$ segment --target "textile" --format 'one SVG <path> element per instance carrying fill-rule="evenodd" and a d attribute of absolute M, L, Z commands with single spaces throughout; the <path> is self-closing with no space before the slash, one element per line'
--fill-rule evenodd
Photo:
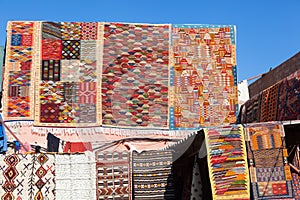
<path fill-rule="evenodd" d="M 3 67 L 2 67 L 4 64 L 4 47 L 0 46 L 0 67 L 1 65 L 0 72 L 0 82 L 3 83 L 2 81 L 3 73 L 2 75 L 3 71 Z M 0 84 L 0 89 L 2 92 L 2 84 Z M 1 97 L 2 99 L 2 95 L 1 93 Z M 0 108 L 2 108 L 2 104 L 1 107 Z"/>
<path fill-rule="evenodd" d="M 213 128 L 208 128 L 204 129 L 205 133 L 206 142 L 208 158 L 207 156 L 213 199 L 250 199 L 250 183 L 248 175 L 248 168 L 247 159 L 246 146 L 244 142 L 244 138 L 243 127 L 239 125 L 234 125 L 230 126 L 225 126 Z"/>
<path fill-rule="evenodd" d="M 252 190 L 254 199 L 285 199 L 294 197 L 292 185 L 292 174 L 287 159 L 288 153 L 283 139 L 285 134 L 282 124 L 273 122 L 274 123 L 261 123 L 247 124 L 245 127 L 245 136 L 248 148 L 248 155 L 250 166 L 250 173 Z"/>
<path fill-rule="evenodd" d="M 6 120 L 10 120 L 15 119 L 19 120 L 26 119 L 33 119 L 34 98 L 35 69 L 34 54 L 33 52 L 37 52 L 36 55 L 40 54 L 39 53 L 37 43 L 38 38 L 34 37 L 35 33 L 36 35 L 37 24 L 30 22 L 21 22 L 16 21 L 12 22 L 8 22 L 7 27 L 7 40 L 5 62 L 5 69 L 3 78 L 3 102 L 5 106 L 3 108 L 3 118 Z"/>
<path fill-rule="evenodd" d="M 133 193 L 134 199 L 146 200 L 155 199 L 175 199 L 175 192 L 173 182 L 173 175 L 171 170 L 172 166 L 172 151 L 146 151 L 139 153 L 135 151 L 132 152 L 132 161 Z"/>
<path fill-rule="evenodd" d="M 174 25 L 172 28 L 172 64 L 171 69 L 170 84 L 172 92 L 170 99 L 170 125 L 171 129 L 190 128 L 197 128 L 205 126 L 216 126 L 224 124 L 235 123 L 238 103 L 237 90 L 237 84 L 235 38 L 235 26 L 230 26 L 188 25 Z"/>
<path fill-rule="evenodd" d="M 158 25 L 115 23 L 104 23 L 104 40 L 102 77 L 102 124 L 106 126 L 119 127 L 150 128 L 168 128 L 168 90 L 169 68 L 169 41 L 170 25 Z"/>
<path fill-rule="evenodd" d="M 61 200 L 96 200 L 96 171 L 95 158 L 94 154 L 90 153 L 83 154 L 55 154 L 55 178 L 56 188 L 55 186 L 56 198 L 54 199 Z"/>
<path fill-rule="evenodd" d="M 296 120 L 300 119 L 300 92 L 300 70 L 298 70 L 298 71 L 292 74 L 288 77 L 280 82 L 279 85 L 278 101 L 277 112 L 277 120 L 279 121 Z"/>
<path fill-rule="evenodd" d="M 33 22 L 40 23 L 41 29 L 36 35 L 42 39 L 38 44 L 41 49 L 41 56 L 36 58 L 41 64 L 37 66 L 36 91 L 35 95 L 36 99 L 34 122 L 35 125 L 44 126 L 55 126 L 60 127 L 64 126 L 71 127 L 99 125 L 101 116 L 100 111 L 101 103 L 100 99 L 101 65 L 101 52 L 103 38 L 102 34 L 103 30 L 102 23 L 60 22 Z M 81 108 L 92 108 L 87 111 Z"/>
<path fill-rule="evenodd" d="M 300 200 L 300 184 L 299 182 L 300 178 L 298 174 L 294 173 L 292 174 L 293 178 L 293 188 L 294 196 L 295 200 Z"/>
<path fill-rule="evenodd" d="M 279 84 L 277 83 L 263 91 L 262 93 L 261 106 L 261 114 L 260 121 L 263 122 L 272 121 L 276 121 L 277 119 L 277 109 L 276 109 L 278 106 L 278 92 Z"/>
<path fill-rule="evenodd" d="M 90 142 L 66 142 L 65 146 L 64 147 L 64 152 L 67 153 L 83 152 L 88 151 L 92 151 L 92 146 Z"/>
<path fill-rule="evenodd" d="M 59 152 L 59 145 L 60 139 L 51 133 L 49 132 L 47 135 L 47 151 L 50 152 Z"/>
<path fill-rule="evenodd" d="M 197 160 L 196 158 L 194 163 L 193 170 L 193 176 L 192 180 L 191 195 L 191 200 L 201 200 L 203 199 L 202 195 L 202 184 L 200 171 L 199 166 L 197 162 Z"/>
<path fill-rule="evenodd" d="M 1 172 L 0 181 L 1 185 L 0 190 L 0 194 L 2 195 L 2 199 L 32 199 L 36 200 L 41 199 L 55 199 L 55 194 L 54 194 L 56 185 L 54 179 L 54 155 L 48 154 L 12 154 L 5 156 L 1 154 L 0 167 L 1 165 L 0 174 Z"/>
<path fill-rule="evenodd" d="M 98 196 L 97 199 L 102 200 L 114 199 L 127 200 L 133 199 L 132 195 L 131 186 L 130 160 L 130 152 L 122 152 L 114 151 L 110 152 L 106 151 L 96 151 L 97 167 L 97 192 Z"/>

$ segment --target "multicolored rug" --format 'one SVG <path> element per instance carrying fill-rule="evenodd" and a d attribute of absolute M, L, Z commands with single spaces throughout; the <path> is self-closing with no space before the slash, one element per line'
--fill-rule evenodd
<path fill-rule="evenodd" d="M 72 200 L 96 200 L 96 169 L 95 158 L 94 154 L 90 153 L 83 154 L 55 154 L 55 178 L 56 188 L 55 186 L 56 199 L 61 199 L 61 200 L 65 199 Z"/>
<path fill-rule="evenodd" d="M 195 128 L 206 126 L 215 126 L 232 123 L 236 123 L 237 103 L 238 105 L 237 88 L 236 55 L 235 36 L 235 27 L 219 25 L 215 26 L 205 25 L 172 25 L 172 57 L 170 83 L 171 87 L 170 98 L 170 125 L 171 129 Z"/>
<path fill-rule="evenodd" d="M 242 199 L 250 199 L 250 182 L 248 174 L 248 168 L 247 159 L 246 146 L 244 142 L 244 136 L 243 127 L 239 125 L 233 125 L 231 126 L 227 126 L 214 128 L 210 128 L 204 129 L 205 133 L 208 159 L 208 165 L 211 183 L 213 199 L 229 199 L 233 200 Z"/>
<path fill-rule="evenodd" d="M 105 23 L 104 28 L 103 72 L 102 85 L 102 116 L 103 114 L 102 124 L 106 126 L 130 127 L 141 128 L 168 128 L 168 91 L 169 69 L 170 25 L 124 24 L 126 23 Z"/>
<path fill-rule="evenodd" d="M 5 69 L 3 78 L 3 118 L 6 120 L 18 119 L 16 120 L 33 119 L 34 117 L 34 98 L 35 68 L 36 61 L 34 55 L 39 54 L 38 47 L 38 39 L 34 36 L 37 31 L 38 25 L 32 22 L 8 22 L 7 27 L 7 39 L 5 63 Z"/>
<path fill-rule="evenodd" d="M 132 198 L 131 184 L 130 161 L 130 154 L 127 152 L 106 152 L 100 151 L 102 152 L 96 152 L 97 166 L 97 195 L 98 195 L 97 199 L 102 200 L 116 199 L 123 200 L 131 200 Z"/>
<path fill-rule="evenodd" d="M 141 200 L 151 200 L 155 199 L 159 200 L 163 199 L 167 200 L 175 199 L 175 191 L 173 183 L 173 176 L 171 171 L 172 163 L 172 151 L 145 151 L 138 154 L 135 150 L 132 154 L 132 163 L 133 193 L 134 199 Z"/>
<path fill-rule="evenodd" d="M 285 134 L 284 132 L 283 125 L 279 123 L 258 123 L 256 124 L 247 124 L 245 127 L 245 137 L 248 149 L 248 155 L 250 166 L 250 173 L 252 190 L 254 199 L 284 199 L 293 198 L 292 177 L 289 164 L 287 160 L 288 154 L 283 138 Z"/>
<path fill-rule="evenodd" d="M 55 174 L 54 163 L 54 155 L 48 154 L 29 154 L 25 155 L 19 154 L 12 154 L 7 156 L 1 155 L 0 159 L 0 174 L 1 172 L 0 181 L 1 185 L 0 189 L 0 193 L 3 200 L 14 199 L 31 199 L 35 200 L 46 199 L 55 199 L 55 189 L 56 185 L 54 179 Z"/>
<path fill-rule="evenodd" d="M 35 119 L 35 125 L 54 126 L 66 126 L 71 127 L 75 126 L 96 125 L 100 123 L 100 89 L 101 75 L 100 71 L 101 67 L 101 47 L 103 28 L 102 23 L 61 22 L 41 22 L 41 31 L 37 37 L 41 37 L 40 45 L 41 49 L 41 55 L 39 58 L 40 64 L 37 68 L 36 88 L 37 88 L 36 96 Z"/>
<path fill-rule="evenodd" d="M 299 120 L 300 118 L 300 94 L 299 96 L 300 88 L 300 70 L 298 70 L 298 71 L 292 74 L 288 77 L 279 83 L 278 101 L 277 112 L 277 120 L 280 121 L 295 120 Z"/>

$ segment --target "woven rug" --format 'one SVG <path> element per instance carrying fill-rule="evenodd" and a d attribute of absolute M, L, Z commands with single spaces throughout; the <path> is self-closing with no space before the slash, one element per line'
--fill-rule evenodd
<path fill-rule="evenodd" d="M 35 69 L 34 62 L 35 64 L 34 55 L 39 53 L 37 44 L 37 40 L 34 36 L 36 32 L 37 25 L 32 22 L 8 22 L 7 27 L 7 39 L 5 63 L 5 69 L 3 78 L 3 102 L 5 106 L 3 106 L 3 118 L 7 120 L 16 119 L 34 119 L 34 97 Z"/>
<path fill-rule="evenodd" d="M 96 171 L 95 158 L 94 154 L 90 153 L 83 154 L 55 154 L 55 179 L 56 185 L 55 189 L 56 195 L 56 199 L 63 200 L 67 199 L 70 200 L 96 200 Z"/>
<path fill-rule="evenodd" d="M 277 114 L 277 119 L 278 121 L 291 120 L 296 120 L 300 119 L 300 98 L 299 94 L 300 88 L 300 70 L 298 70 L 298 71 L 292 74 L 288 77 L 280 82 L 279 87 L 278 101 Z"/>
<path fill-rule="evenodd" d="M 172 57 L 170 83 L 172 93 L 170 97 L 170 125 L 171 129 L 191 128 L 198 128 L 201 126 L 217 126 L 223 124 L 236 123 L 236 105 L 238 104 L 237 89 L 236 57 L 235 34 L 235 26 L 188 25 L 172 25 Z"/>
<path fill-rule="evenodd" d="M 277 120 L 277 116 L 278 98 L 278 94 L 279 84 L 277 83 L 262 92 L 261 105 L 261 113 L 260 122 L 276 121 Z"/>
<path fill-rule="evenodd" d="M 102 37 L 100 37 L 102 29 L 102 23 L 74 22 L 41 22 L 41 31 L 35 36 L 40 38 L 39 45 L 41 49 L 41 55 L 38 59 L 41 63 L 37 66 L 36 91 L 36 96 L 35 119 L 35 125 L 52 126 L 62 126 L 75 127 L 89 125 L 99 125 L 101 116 L 100 114 L 100 89 L 99 87 L 101 79 L 100 67 L 101 65 L 101 47 Z"/>
<path fill-rule="evenodd" d="M 205 133 L 208 159 L 208 165 L 212 191 L 213 199 L 250 199 L 250 183 L 248 175 L 248 168 L 247 159 L 246 146 L 244 142 L 244 135 L 242 126 L 223 126 L 225 127 L 212 128 L 204 129 Z"/>
<path fill-rule="evenodd" d="M 169 44 L 170 25 L 124 24 L 126 23 L 106 23 L 104 26 L 104 39 L 103 62 L 102 97 L 102 113 L 103 117 L 102 124 L 107 126 L 146 128 L 168 128 L 168 91 L 169 69 Z"/>
<path fill-rule="evenodd" d="M 288 153 L 283 139 L 285 134 L 284 132 L 283 125 L 279 123 L 258 123 L 256 124 L 247 124 L 245 127 L 245 136 L 248 149 L 248 155 L 250 166 L 250 173 L 252 190 L 254 199 L 286 199 L 294 197 L 292 185 L 292 176 L 287 159 Z"/>
<path fill-rule="evenodd" d="M 46 199 L 55 199 L 55 194 L 54 167 L 54 155 L 48 154 L 30 154 L 26 155 L 18 154 L 13 154 L 5 156 L 1 155 L 0 166 L 1 166 L 0 171 L 1 174 L 0 179 L 0 183 L 2 184 L 0 188 L 0 193 L 3 200 L 14 199 L 31 199 L 35 200 Z"/>
<path fill-rule="evenodd" d="M 131 186 L 130 162 L 130 154 L 127 152 L 106 152 L 100 151 L 102 152 L 96 152 L 97 164 L 97 192 L 98 196 L 97 199 L 102 200 L 116 199 L 123 200 L 128 200 L 132 199 Z"/>
<path fill-rule="evenodd" d="M 133 193 L 134 199 L 147 200 L 155 199 L 159 200 L 166 199 L 175 199 L 175 192 L 173 184 L 173 176 L 171 171 L 172 165 L 172 151 L 145 151 L 138 154 L 135 150 L 132 154 L 132 163 Z"/>

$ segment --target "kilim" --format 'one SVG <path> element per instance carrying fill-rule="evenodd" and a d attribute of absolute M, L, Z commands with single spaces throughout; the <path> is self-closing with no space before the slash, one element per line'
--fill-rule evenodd
<path fill-rule="evenodd" d="M 175 194 L 173 182 L 173 175 L 171 171 L 172 163 L 172 151 L 145 151 L 138 154 L 135 150 L 132 154 L 132 163 L 133 193 L 134 199 L 141 200 L 150 200 L 157 199 L 162 200 L 171 199 L 175 199 L 174 193 Z"/>
<path fill-rule="evenodd" d="M 38 37 L 42 36 L 39 45 L 42 50 L 42 55 L 38 58 L 39 64 L 37 67 L 36 94 L 35 118 L 34 125 L 53 126 L 64 126 L 73 127 L 90 125 L 100 125 L 100 109 L 101 103 L 100 99 L 101 65 L 101 58 L 102 28 L 102 23 L 58 22 L 33 22 L 40 24 L 41 30 L 37 35 Z M 84 108 L 91 108 L 88 111 Z"/>
<path fill-rule="evenodd" d="M 292 174 L 293 178 L 293 188 L 294 196 L 295 200 L 300 200 L 300 176 L 298 174 L 294 173 Z"/>
<path fill-rule="evenodd" d="M 168 93 L 169 65 L 170 25 L 158 25 L 111 23 L 105 23 L 104 28 L 103 69 L 102 88 L 102 113 L 103 117 L 102 124 L 109 126 L 144 128 L 168 128 Z"/>
<path fill-rule="evenodd" d="M 34 200 L 47 199 L 55 199 L 55 184 L 54 177 L 55 173 L 54 164 L 54 155 L 48 154 L 12 154 L 5 156 L 1 155 L 0 165 L 1 167 L 0 172 L 1 174 L 0 179 L 0 183 L 2 183 L 2 187 L 0 187 L 0 193 L 3 200 L 16 199 L 30 199 Z"/>
<path fill-rule="evenodd" d="M 277 110 L 277 120 L 279 121 L 296 120 L 300 119 L 300 94 L 299 96 L 300 88 L 300 70 L 298 70 L 298 71 L 292 74 L 288 77 L 280 82 L 279 85 L 278 103 Z"/>
<path fill-rule="evenodd" d="M 55 178 L 56 186 L 55 190 L 56 194 L 56 199 L 63 200 L 96 200 L 96 170 L 95 159 L 94 154 L 88 153 L 83 154 L 55 154 Z"/>
<path fill-rule="evenodd" d="M 248 175 L 248 168 L 247 159 L 246 146 L 244 142 L 244 138 L 243 127 L 239 125 L 233 125 L 231 126 L 225 126 L 221 127 L 211 128 L 204 129 L 205 133 L 206 140 L 208 165 L 211 183 L 213 199 L 227 199 L 250 199 L 250 183 Z"/>
<path fill-rule="evenodd" d="M 3 85 L 3 98 L 4 102 L 3 111 L 3 118 L 7 120 L 12 119 L 33 119 L 34 113 L 33 109 L 34 107 L 34 93 L 35 71 L 35 64 L 34 55 L 39 54 L 38 47 L 38 38 L 34 36 L 39 25 L 32 22 L 9 22 L 7 26 L 7 41 L 6 48 L 5 67 Z"/>
<path fill-rule="evenodd" d="M 235 26 L 224 26 L 218 25 L 214 26 L 204 25 L 174 25 L 172 28 L 172 61 L 170 83 L 171 87 L 170 114 L 170 125 L 171 129 L 192 128 L 197 128 L 205 126 L 215 126 L 232 123 L 236 123 L 237 101 L 237 84 L 236 63 Z"/>
<path fill-rule="evenodd" d="M 102 200 L 116 199 L 123 200 L 128 200 L 132 199 L 131 186 L 130 162 L 130 153 L 126 152 L 116 152 L 118 151 L 110 152 L 102 151 L 100 152 L 96 152 L 97 164 L 97 179 L 98 177 L 97 186 L 97 192 L 98 196 L 97 199 Z"/>
<path fill-rule="evenodd" d="M 260 122 L 276 121 L 277 119 L 276 113 L 277 115 L 277 109 L 275 109 L 279 106 L 277 105 L 278 99 L 278 91 L 279 85 L 278 83 L 270 87 L 262 92 L 261 109 L 261 113 Z"/>
<path fill-rule="evenodd" d="M 287 159 L 288 153 L 283 139 L 285 134 L 284 132 L 283 125 L 279 123 L 257 123 L 255 124 L 249 124 L 245 125 L 245 137 L 248 149 L 248 155 L 250 167 L 250 174 L 252 190 L 254 199 L 293 199 L 292 176 Z"/>

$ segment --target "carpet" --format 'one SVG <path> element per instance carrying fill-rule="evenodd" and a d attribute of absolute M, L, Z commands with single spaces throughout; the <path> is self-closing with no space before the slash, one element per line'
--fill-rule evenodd
<path fill-rule="evenodd" d="M 3 76 L 3 103 L 7 106 L 3 106 L 3 118 L 7 120 L 19 120 L 34 119 L 34 110 L 33 112 L 34 104 L 34 95 L 35 72 L 34 53 L 38 48 L 35 38 L 32 36 L 35 34 L 37 26 L 32 22 L 21 22 L 16 21 L 12 22 L 8 22 L 7 27 L 7 40 L 5 62 L 5 68 Z"/>
<path fill-rule="evenodd" d="M 101 75 L 100 71 L 101 65 L 101 45 L 103 38 L 101 34 L 102 27 L 102 23 L 60 22 L 33 22 L 40 25 L 41 29 L 35 36 L 42 38 L 38 45 L 42 48 L 41 56 L 37 58 L 41 64 L 37 66 L 36 89 L 35 98 L 36 100 L 34 124 L 39 126 L 68 127 L 77 127 L 89 125 L 100 125 L 100 120 L 101 116 L 100 111 L 101 104 L 100 97 L 100 89 Z M 91 108 L 88 111 L 82 108 Z M 91 116 L 91 119 L 86 118 Z"/>
<path fill-rule="evenodd" d="M 0 189 L 0 193 L 3 200 L 14 199 L 31 199 L 35 200 L 46 199 L 55 199 L 55 189 L 56 185 L 54 179 L 55 174 L 54 163 L 54 155 L 48 154 L 29 154 L 25 155 L 19 154 L 12 154 L 5 156 L 1 155 L 0 166 L 1 166 L 0 173 L 1 173 L 0 180 L 1 185 Z"/>
<path fill-rule="evenodd" d="M 205 133 L 207 152 L 208 165 L 212 191 L 213 199 L 250 199 L 250 182 L 248 174 L 248 168 L 247 159 L 246 146 L 244 142 L 244 136 L 243 127 L 239 125 L 233 125 L 231 126 L 226 126 L 214 128 L 208 128 L 204 129 Z"/>
<path fill-rule="evenodd" d="M 172 165 L 172 151 L 146 151 L 139 153 L 133 150 L 132 155 L 132 171 L 133 193 L 134 199 L 139 200 L 147 200 L 160 199 L 158 200 L 167 199 L 175 199 L 175 192 L 173 182 L 173 176 L 171 171 Z"/>
<path fill-rule="evenodd" d="M 98 195 L 97 199 L 102 200 L 116 199 L 123 200 L 128 200 L 132 199 L 131 183 L 130 162 L 130 153 L 126 152 L 119 152 L 115 151 L 111 152 L 104 151 L 96 152 L 97 166 L 97 195 Z"/>
<path fill-rule="evenodd" d="M 237 110 L 236 106 L 238 103 L 237 88 L 235 30 L 235 26 L 226 26 L 220 25 L 216 26 L 204 25 L 172 25 L 172 57 L 170 83 L 172 93 L 170 99 L 170 125 L 171 129 L 180 129 L 197 128 L 205 126 L 216 126 L 224 124 L 235 123 Z"/>
<path fill-rule="evenodd" d="M 248 149 L 248 155 L 250 166 L 250 173 L 252 190 L 254 199 L 286 199 L 294 197 L 292 185 L 292 179 L 293 179 L 287 159 L 288 153 L 285 147 L 284 136 L 285 135 L 282 123 L 257 123 L 245 125 L 245 136 Z"/>
<path fill-rule="evenodd" d="M 102 85 L 102 122 L 103 126 L 120 127 L 149 128 L 168 128 L 168 93 L 169 65 L 170 25 L 157 25 L 137 24 L 115 23 L 106 23 L 104 26 L 104 38 L 103 61 L 102 74 L 103 72 Z"/>

